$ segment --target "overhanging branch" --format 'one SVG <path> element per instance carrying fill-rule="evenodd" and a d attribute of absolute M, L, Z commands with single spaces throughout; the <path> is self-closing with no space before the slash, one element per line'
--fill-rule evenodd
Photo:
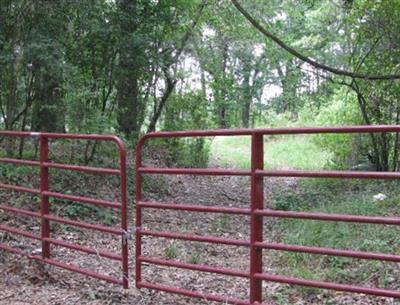
<path fill-rule="evenodd" d="M 237 9 L 255 28 L 265 36 L 273 41 L 289 53 L 303 61 L 318 69 L 330 72 L 337 75 L 343 76 L 347 76 L 352 78 L 361 79 L 372 81 L 389 80 L 400 79 L 400 75 L 396 74 L 392 75 L 372 75 L 355 72 L 348 71 L 332 67 L 316 61 L 302 54 L 271 33 L 255 19 L 239 4 L 237 0 L 230 0 Z"/>

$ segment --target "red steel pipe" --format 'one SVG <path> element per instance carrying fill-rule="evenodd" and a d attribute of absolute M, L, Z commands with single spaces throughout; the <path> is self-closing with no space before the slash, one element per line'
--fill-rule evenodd
<path fill-rule="evenodd" d="M 5 210 L 3 211 L 11 212 L 22 215 L 27 216 L 33 217 L 37 217 L 40 218 L 41 216 L 42 215 L 38 212 L 35 212 L 22 209 L 11 207 L 3 205 L 0 205 L 0 210 Z"/>
<path fill-rule="evenodd" d="M 41 236 L 19 229 L 0 224 L 0 230 L 42 241 L 42 256 L 34 256 L 21 250 L 13 248 L 4 244 L 0 244 L 0 249 L 8 251 L 35 259 L 45 263 L 51 264 L 76 272 L 121 285 L 125 288 L 128 288 L 128 241 L 126 181 L 126 149 L 122 140 L 115 136 L 54 133 L 28 132 L 4 131 L 0 131 L 0 136 L 25 137 L 39 138 L 40 161 L 8 158 L 0 158 L 0 162 L 28 166 L 38 166 L 40 169 L 40 190 L 19 186 L 4 184 L 0 184 L 0 188 L 39 195 L 41 196 L 40 213 L 2 205 L 0 205 L 0 209 L 22 215 L 41 218 Z M 120 159 L 119 168 L 106 168 L 74 165 L 51 162 L 49 160 L 49 139 L 72 139 L 91 140 L 110 141 L 115 143 L 119 149 Z M 93 174 L 103 174 L 120 176 L 121 188 L 121 203 L 79 196 L 70 195 L 49 191 L 49 168 L 78 171 Z M 117 229 L 112 227 L 81 222 L 52 215 L 49 212 L 49 197 L 69 200 L 87 203 L 117 209 L 121 211 L 121 228 Z M 103 250 L 100 251 L 77 244 L 55 239 L 50 237 L 50 230 L 49 221 L 53 221 L 82 228 L 91 229 L 121 236 L 122 250 L 122 256 Z M 119 280 L 112 277 L 81 268 L 77 266 L 70 265 L 50 259 L 50 244 L 52 244 L 91 254 L 97 255 L 122 262 L 123 278 Z"/>
<path fill-rule="evenodd" d="M 360 171 L 316 171 L 294 170 L 286 170 L 282 171 L 276 170 L 257 170 L 255 174 L 266 177 L 297 177 L 320 178 L 345 178 L 368 179 L 400 179 L 400 173 L 396 172 L 382 172 Z"/>
<path fill-rule="evenodd" d="M 34 240 L 41 240 L 41 237 L 38 235 L 24 230 L 9 226 L 8 225 L 0 224 L 0 230 L 14 234 L 20 235 Z"/>
<path fill-rule="evenodd" d="M 244 305 L 252 305 L 248 301 L 240 300 L 242 299 L 232 298 L 226 297 L 209 293 L 205 293 L 184 289 L 165 285 L 161 284 L 157 284 L 144 281 L 136 283 L 138 288 L 146 288 L 182 295 L 189 297 L 198 298 L 207 301 L 214 301 L 221 302 L 225 304 Z"/>
<path fill-rule="evenodd" d="M 330 133 L 334 134 L 353 133 L 369 133 L 392 132 L 400 132 L 400 125 L 365 125 L 363 126 L 354 126 L 332 127 L 306 127 L 272 128 L 250 129 L 230 129 L 208 130 L 179 131 L 163 132 L 155 132 L 149 133 L 143 136 L 138 143 L 139 146 L 143 146 L 144 142 L 151 138 L 168 138 L 191 137 L 204 137 L 227 136 L 250 136 L 254 134 L 269 135 L 284 135 L 307 134 L 322 134 Z"/>
<path fill-rule="evenodd" d="M 310 212 L 300 212 L 286 211 L 266 209 L 264 210 L 256 210 L 255 213 L 259 215 L 265 216 L 282 218 L 301 219 L 311 220 L 330 221 L 346 222 L 363 223 L 373 224 L 392 225 L 400 225 L 400 217 L 374 216 L 349 215 L 345 214 L 337 214 Z"/>
<path fill-rule="evenodd" d="M 400 262 L 400 256 L 389 254 L 303 246 L 264 242 L 262 240 L 262 216 L 302 219 L 393 225 L 400 225 L 400 218 L 396 217 L 349 215 L 308 212 L 300 212 L 264 210 L 262 206 L 263 195 L 262 188 L 263 176 L 276 177 L 342 178 L 375 179 L 400 179 L 400 173 L 366 172 L 334 171 L 280 170 L 263 170 L 263 135 L 281 135 L 335 133 L 359 133 L 400 132 L 400 124 L 390 126 L 349 126 L 343 127 L 289 128 L 246 129 L 228 130 L 165 132 L 150 133 L 142 137 L 138 143 L 136 153 L 136 208 L 137 226 L 136 233 L 136 284 L 138 288 L 146 288 L 160 290 L 195 297 L 200 297 L 204 298 L 204 294 L 179 288 L 145 282 L 141 278 L 141 262 L 156 263 L 163 265 L 175 267 L 183 267 L 187 269 L 207 271 L 214 267 L 204 266 L 197 267 L 190 264 L 169 261 L 156 258 L 144 258 L 141 254 L 141 237 L 146 235 L 155 237 L 172 238 L 193 241 L 250 246 L 251 253 L 250 258 L 250 301 L 232 300 L 233 304 L 248 304 L 257 305 L 261 304 L 261 280 L 268 280 L 283 283 L 352 292 L 399 298 L 400 292 L 388 290 L 306 280 L 266 274 L 262 274 L 262 261 L 261 252 L 263 248 L 284 251 L 290 251 L 326 255 L 331 255 L 365 259 L 373 259 L 385 261 Z M 252 163 L 251 170 L 180 168 L 161 168 L 143 167 L 141 154 L 145 142 L 152 138 L 236 136 L 252 136 Z M 251 204 L 250 209 L 246 209 L 212 206 L 200 206 L 188 204 L 179 204 L 142 201 L 142 174 L 197 175 L 203 175 L 220 176 L 224 175 L 251 176 Z M 143 208 L 166 209 L 199 212 L 239 214 L 251 216 L 251 236 L 250 241 L 243 240 L 239 241 L 209 236 L 202 237 L 197 235 L 168 232 L 158 232 L 143 230 L 141 215 Z M 213 300 L 223 302 L 223 297 L 206 294 Z"/>
<path fill-rule="evenodd" d="M 0 249 L 1 249 L 32 259 L 45 263 L 59 267 L 65 269 L 78 273 L 95 278 L 99 279 L 116 284 L 122 285 L 123 284 L 122 280 L 117 279 L 113 277 L 88 270 L 75 265 L 63 263 L 52 259 L 44 259 L 40 256 L 32 255 L 21 250 L 13 247 L 11 247 L 5 244 L 0 243 Z"/>
<path fill-rule="evenodd" d="M 45 162 L 44 164 L 43 162 L 43 166 L 50 168 L 61 169 L 65 170 L 78 171 L 87 173 L 100 174 L 117 175 L 121 174 L 119 169 L 109 168 L 94 167 L 75 165 L 66 164 L 49 162 Z"/>
<path fill-rule="evenodd" d="M 125 145 L 119 138 L 114 138 L 119 148 L 120 156 L 120 174 L 119 172 L 121 188 L 120 186 L 121 202 L 121 228 L 123 232 L 121 236 L 122 260 L 122 266 L 123 277 L 122 282 L 123 288 L 128 289 L 129 287 L 128 276 L 129 278 L 128 242 L 129 237 L 128 226 L 128 220 L 127 215 L 128 211 L 127 202 L 127 154 L 126 150 Z"/>
<path fill-rule="evenodd" d="M 77 221 L 51 215 L 44 215 L 43 218 L 47 220 L 56 222 L 64 224 L 78 227 L 88 229 L 90 229 L 106 233 L 117 235 L 123 235 L 124 231 L 118 228 L 111 227 L 102 225 L 93 224 Z"/>
<path fill-rule="evenodd" d="M 255 246 L 265 249 L 285 251 L 306 253 L 323 255 L 336 256 L 355 258 L 360 259 L 377 260 L 395 262 L 400 262 L 400 257 L 399 255 L 379 253 L 359 251 L 348 250 L 336 249 L 332 248 L 314 247 L 295 245 L 290 245 L 278 243 L 261 242 L 257 242 Z"/>
<path fill-rule="evenodd" d="M 242 208 L 215 206 L 193 205 L 186 204 L 164 203 L 140 201 L 136 205 L 142 208 L 160 209 L 179 210 L 191 212 L 196 212 L 219 213 L 230 214 L 245 215 L 250 215 L 250 209 Z"/>
<path fill-rule="evenodd" d="M 86 203 L 105 207 L 117 209 L 121 209 L 121 205 L 119 204 L 120 203 L 103 200 L 86 197 L 64 194 L 56 192 L 44 191 L 43 193 L 45 196 L 68 200 L 78 202 Z"/>
<path fill-rule="evenodd" d="M 160 174 L 173 175 L 171 174 L 178 175 L 202 175 L 223 176 L 250 176 L 251 172 L 247 170 L 220 169 L 218 168 L 213 169 L 203 168 L 159 168 L 143 167 L 138 168 L 139 173 L 148 174 Z"/>
<path fill-rule="evenodd" d="M 58 239 L 52 238 L 48 238 L 44 240 L 55 245 L 67 248 L 74 250 L 83 252 L 89 254 L 96 255 L 114 260 L 121 261 L 122 261 L 122 256 L 113 253 L 109 251 L 101 250 L 94 249 L 82 246 L 78 244 L 68 242 Z"/>
<path fill-rule="evenodd" d="M 66 164 L 51 162 L 45 162 L 41 165 L 50 168 L 78 171 L 99 174 L 104 174 L 119 175 L 120 171 L 117 169 L 109 168 L 93 167 L 76 165 Z M 33 166 L 40 167 L 41 164 L 40 161 L 9 158 L 0 158 L 0 162 L 14 164 L 18 165 Z"/>
<path fill-rule="evenodd" d="M 88 276 L 106 281 L 106 282 L 115 283 L 113 284 L 123 285 L 123 281 L 119 279 L 114 278 L 114 277 L 98 273 L 91 270 L 85 269 L 79 266 L 78 266 L 71 264 L 64 263 L 53 259 L 48 259 L 46 258 L 41 260 L 42 262 L 62 268 L 68 270 Z"/>
<path fill-rule="evenodd" d="M 40 162 L 39 161 L 29 160 L 18 159 L 10 158 L 0 158 L 0 162 L 5 163 L 15 164 L 18 165 L 35 166 L 39 167 L 40 166 Z"/>
<path fill-rule="evenodd" d="M 0 183 L 0 188 L 1 188 L 13 191 L 28 193 L 39 195 L 40 194 L 40 190 L 36 189 L 19 186 L 6 184 Z"/>
<path fill-rule="evenodd" d="M 142 227 L 142 210 L 141 206 L 137 204 L 142 201 L 143 197 L 142 188 L 142 175 L 139 169 L 142 168 L 142 147 L 145 139 L 141 138 L 136 148 L 135 155 L 135 201 L 136 205 L 135 212 L 135 221 L 136 225 L 135 232 L 135 284 L 136 288 L 140 288 L 139 284 L 142 282 L 142 264 L 139 259 L 142 255 L 142 235 L 141 231 Z"/>
<path fill-rule="evenodd" d="M 249 278 L 249 273 L 225 268 L 217 267 L 210 266 L 201 264 L 193 264 L 172 260 L 168 260 L 152 257 L 141 256 L 138 261 L 153 264 L 170 267 L 174 267 L 184 269 L 193 270 L 201 272 L 205 272 L 212 273 L 227 275 L 237 277 Z"/>
<path fill-rule="evenodd" d="M 248 247 L 250 244 L 250 242 L 246 240 L 231 239 L 219 237 L 209 236 L 203 236 L 188 234 L 168 232 L 154 231 L 138 229 L 137 230 L 140 234 L 144 236 L 150 236 L 171 239 L 175 239 L 188 241 L 201 242 L 229 245 L 236 246 L 244 246 Z"/>
<path fill-rule="evenodd" d="M 346 292 L 352 292 L 370 295 L 385 297 L 400 298 L 400 291 L 395 291 L 383 289 L 357 286 L 325 282 L 314 280 L 299 279 L 297 278 L 282 276 L 266 274 L 256 274 L 256 277 L 262 280 L 287 284 L 318 288 L 323 289 L 327 289 Z"/>
<path fill-rule="evenodd" d="M 48 138 L 40 134 L 39 138 L 40 160 L 40 194 L 41 200 L 40 204 L 41 224 L 42 251 L 42 258 L 50 258 L 50 243 L 44 240 L 47 238 L 50 238 L 50 225 L 49 221 L 44 217 L 49 214 L 50 210 L 49 197 L 44 193 L 49 190 L 49 181 L 48 168 L 43 165 L 46 162 L 48 162 L 49 150 L 48 142 Z"/>
<path fill-rule="evenodd" d="M 35 255 L 30 254 L 25 252 L 24 251 L 17 248 L 15 248 L 3 243 L 0 243 L 0 249 L 19 255 L 30 258 L 30 259 L 41 260 L 41 256 Z"/>
<path fill-rule="evenodd" d="M 255 244 L 263 241 L 263 220 L 262 216 L 256 214 L 253 212 L 259 209 L 263 209 L 263 201 L 264 197 L 263 190 L 263 177 L 257 175 L 256 170 L 262 170 L 264 166 L 263 137 L 261 134 L 253 134 L 251 140 L 251 201 L 250 206 L 251 210 L 250 239 L 250 303 L 262 302 L 262 281 L 256 278 L 255 274 L 262 272 L 262 249 Z"/>

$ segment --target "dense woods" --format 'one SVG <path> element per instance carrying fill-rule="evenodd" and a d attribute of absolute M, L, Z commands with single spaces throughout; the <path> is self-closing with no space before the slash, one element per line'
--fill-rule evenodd
<path fill-rule="evenodd" d="M 135 144 L 147 132 L 173 130 L 362 125 L 400 125 L 400 0 L 0 0 L 0 130 L 33 131 L 26 137 L 16 137 L 3 131 L 0 144 L 0 304 L 139 304 L 210 304 L 212 299 L 244 305 L 251 296 L 252 304 L 301 305 L 337 305 L 400 304 L 394 299 L 374 296 L 400 297 L 400 241 L 398 237 L 400 190 L 400 175 L 400 133 L 263 135 L 262 144 L 248 136 L 221 136 L 201 138 L 154 138 L 146 142 L 136 164 L 134 158 Z M 90 140 L 86 137 L 57 138 L 37 135 L 38 131 L 50 132 L 117 135 L 126 143 L 128 156 L 123 151 L 119 154 L 111 142 Z M 158 283 L 179 295 L 145 289 Z M 130 289 L 122 291 L 110 282 L 125 284 L 129 274 Z M 181 167 L 199 167 L 203 170 L 191 171 Z M 182 292 L 188 296 L 200 296 L 199 300 L 183 297 Z M 217 297 L 207 300 L 205 293 L 211 293 Z M 91 278 L 96 272 L 104 282 Z M 393 171 L 398 173 L 374 173 L 370 171 Z M 27 255 L 27 260 L 11 253 Z"/>
<path fill-rule="evenodd" d="M 274 126 L 275 122 L 284 120 L 284 125 L 385 124 L 400 124 L 400 32 L 400 1 L 338 0 L 277 0 L 270 1 L 188 0 L 170 1 L 128 0 L 52 1 L 0 0 L 0 122 L 3 129 L 59 132 L 118 133 L 133 143 L 139 135 L 149 131 L 164 130 Z M 399 138 L 397 134 L 379 134 L 364 138 L 326 138 L 319 140 L 327 147 L 345 141 L 348 148 L 335 149 L 337 166 L 350 166 L 367 159 L 379 170 L 399 170 Z M 205 142 L 191 143 L 199 151 L 205 149 Z"/>

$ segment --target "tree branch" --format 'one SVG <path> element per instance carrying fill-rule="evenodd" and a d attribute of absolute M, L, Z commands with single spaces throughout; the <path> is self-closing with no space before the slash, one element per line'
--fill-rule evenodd
<path fill-rule="evenodd" d="M 255 28 L 265 36 L 273 41 L 289 53 L 303 61 L 318 69 L 331 72 L 331 73 L 342 76 L 347 76 L 358 79 L 362 79 L 372 81 L 389 80 L 400 79 L 400 75 L 396 74 L 392 75 L 371 75 L 348 71 L 328 66 L 322 63 L 320 63 L 300 53 L 277 37 L 270 32 L 256 20 L 239 4 L 237 0 L 230 0 L 237 9 Z"/>
<path fill-rule="evenodd" d="M 160 117 L 169 97 L 173 92 L 178 81 L 176 78 L 174 80 L 169 74 L 169 70 L 172 65 L 177 63 L 186 46 L 187 43 L 199 21 L 206 6 L 207 6 L 208 0 L 203 0 L 198 7 L 197 12 L 192 23 L 188 28 L 181 40 L 180 45 L 171 61 L 165 66 L 161 69 L 164 71 L 166 82 L 166 87 L 159 104 L 154 110 L 155 110 L 149 124 L 148 131 L 149 132 L 155 131 L 155 129 L 157 122 Z"/>

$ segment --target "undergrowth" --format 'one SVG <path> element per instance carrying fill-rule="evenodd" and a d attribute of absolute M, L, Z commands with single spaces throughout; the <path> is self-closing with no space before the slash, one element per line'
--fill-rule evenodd
<path fill-rule="evenodd" d="M 400 182 L 394 181 L 342 179 L 293 179 L 285 183 L 279 183 L 279 187 L 272 187 L 272 199 L 266 200 L 272 209 L 290 211 L 300 211 L 356 215 L 393 216 L 400 214 Z M 264 228 L 266 240 L 286 244 L 395 254 L 400 255 L 400 244 L 397 227 L 371 224 L 359 224 L 340 222 L 272 218 L 265 220 L 266 224 Z M 264 250 L 264 256 L 274 273 L 299 278 L 391 289 L 398 289 L 398 275 L 400 271 L 396 264 L 387 262 L 291 252 Z M 332 155 L 320 147 L 312 136 L 298 136 L 270 137 L 264 136 L 264 156 L 265 168 L 321 170 L 332 167 Z M 250 137 L 216 137 L 212 143 L 210 159 L 215 163 L 227 167 L 250 168 L 250 157 L 251 141 Z M 296 299 L 306 299 L 314 295 L 323 296 L 325 304 L 330 304 L 335 296 L 335 292 L 297 286 L 281 285 L 272 297 L 281 305 L 294 304 Z M 385 200 L 375 200 L 374 196 L 381 193 L 386 195 Z M 268 183 L 277 184 L 275 178 L 268 178 Z"/>
<path fill-rule="evenodd" d="M 275 137 L 264 136 L 264 156 L 265 168 L 281 168 L 316 169 L 323 168 L 330 158 L 330 154 L 319 147 L 313 142 L 311 137 L 307 136 L 283 136 Z M 227 167 L 250 168 L 251 146 L 251 138 L 247 136 L 232 137 L 226 136 L 224 137 L 216 137 L 211 144 L 210 153 L 210 159 L 221 166 Z"/>
<path fill-rule="evenodd" d="M 274 194 L 273 209 L 359 215 L 398 215 L 400 211 L 399 201 L 400 197 L 399 182 L 343 180 L 323 179 L 298 180 L 297 187 Z M 400 242 L 398 238 L 398 229 L 394 226 L 306 220 L 280 219 L 275 223 L 274 232 L 275 241 L 288 244 L 330 248 L 396 254 L 400 254 Z M 396 275 L 399 271 L 395 264 L 376 261 L 299 253 L 281 252 L 275 256 L 274 265 L 278 268 L 277 272 L 294 277 L 368 286 L 374 286 L 390 288 L 396 285 Z M 291 294 L 312 294 L 320 292 L 316 289 L 293 287 L 286 287 L 281 290 L 287 297 L 280 297 L 283 304 L 288 304 L 287 301 Z M 373 196 L 381 192 L 388 197 L 384 200 L 376 200 Z"/>
<path fill-rule="evenodd" d="M 92 175 L 76 171 L 53 169 L 49 169 L 49 183 L 50 191 L 59 192 L 64 194 L 75 195 L 113 201 L 119 201 L 119 177 L 108 175 Z M 69 200 L 62 200 L 51 197 L 49 199 L 51 213 L 64 217 L 73 219 L 88 220 L 107 225 L 111 225 L 118 223 L 119 213 L 107 208 L 85 203 L 76 202 Z M 4 163 L 0 163 L 0 182 L 7 184 L 16 185 L 30 188 L 39 189 L 40 181 L 40 168 L 34 166 L 16 165 Z M 68 164 L 85 165 L 82 147 L 59 141 L 50 143 L 51 149 L 50 160 L 60 163 Z M 4 204 L 29 210 L 36 211 L 40 210 L 40 197 L 37 195 L 32 195 L 19 192 L 14 192 L 2 189 L 0 193 Z M 98 167 L 118 167 L 118 156 L 109 146 L 105 147 L 98 145 L 98 153 L 87 165 Z M 37 152 L 34 147 L 30 149 L 25 149 L 22 156 L 24 160 L 38 160 Z M 1 156 L 8 157 L 3 150 Z M 115 144 L 110 143 L 112 147 Z"/>

